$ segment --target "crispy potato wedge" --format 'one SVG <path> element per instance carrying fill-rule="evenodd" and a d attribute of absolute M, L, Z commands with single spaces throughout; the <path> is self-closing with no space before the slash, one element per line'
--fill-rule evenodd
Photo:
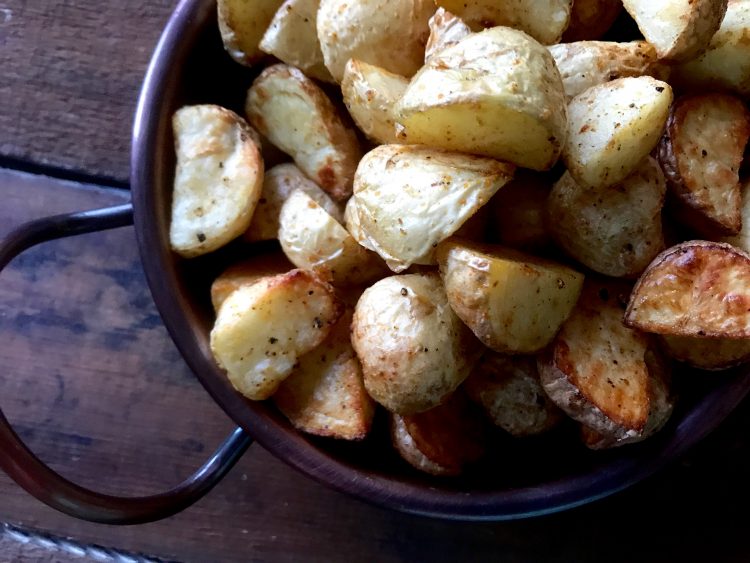
<path fill-rule="evenodd" d="M 741 211 L 741 228 L 739 233 L 735 235 L 723 237 L 720 240 L 731 244 L 749 253 L 750 253 L 750 180 L 745 180 L 741 190 L 741 200 L 742 204 Z"/>
<path fill-rule="evenodd" d="M 739 177 L 739 170 L 750 134 L 750 113 L 740 99 L 726 94 L 708 94 L 683 97 L 677 100 L 672 108 L 665 133 L 658 147 L 658 155 L 671 192 L 679 206 L 679 215 L 682 220 L 701 233 L 710 237 L 718 232 L 725 235 L 739 233 L 742 226 L 741 215 L 741 191 Z"/>
<path fill-rule="evenodd" d="M 324 58 L 325 64 L 338 83 L 342 80 L 346 63 L 352 58 L 374 65 L 401 76 L 411 77 L 422 65 L 424 57 L 424 48 L 429 34 L 428 21 L 436 9 L 431 0 L 391 0 L 352 2 L 345 0 L 321 0 L 317 20 L 317 31 Z"/>
<path fill-rule="evenodd" d="M 341 85 L 344 103 L 357 126 L 369 138 L 375 142 L 381 144 L 397 143 L 393 108 L 408 86 L 408 79 L 367 63 L 351 58 L 346 64 Z"/>
<path fill-rule="evenodd" d="M 434 250 L 439 242 L 454 233 L 510 179 L 514 171 L 514 166 L 490 159 L 420 147 L 401 145 L 380 145 L 365 155 L 357 169 L 353 198 L 358 222 L 360 244 L 374 249 L 395 272 L 403 271 L 413 264 L 434 264 Z"/>
<path fill-rule="evenodd" d="M 222 304 L 230 294 L 241 287 L 250 285 L 261 278 L 285 273 L 296 267 L 281 253 L 276 253 L 259 255 L 231 266 L 215 279 L 211 286 L 211 299 L 214 311 L 218 312 Z"/>
<path fill-rule="evenodd" d="M 546 202 L 551 190 L 551 181 L 546 176 L 526 170 L 520 169 L 513 180 L 501 189 L 484 209 L 489 207 L 491 218 L 490 231 L 498 243 L 525 251 L 538 251 L 544 249 L 551 241 L 546 218 Z M 459 232 L 456 236 L 463 236 Z"/>
<path fill-rule="evenodd" d="M 662 219 L 661 215 L 666 193 L 666 180 L 656 160 L 649 156 L 642 163 L 636 171 L 619 184 L 602 188 L 587 188 L 579 185 L 567 171 L 554 186 L 547 201 L 547 209 L 549 229 L 558 245 L 569 255 L 594 271 L 613 277 L 637 277 L 665 247 L 662 231 Z"/>
<path fill-rule="evenodd" d="M 194 257 L 217 249 L 234 239 L 247 229 L 260 196 L 264 174 L 264 167 L 255 133 L 241 117 L 230 111 L 215 105 L 184 106 L 175 113 L 172 120 L 177 161 L 172 199 L 170 242 L 172 249 L 184 257 Z"/>
<path fill-rule="evenodd" d="M 619 183 L 632 173 L 657 144 L 666 124 L 672 99 L 672 90 L 668 84 L 648 76 L 622 78 L 592 87 L 575 97 L 568 106 L 568 136 L 562 157 L 570 173 L 577 182 L 588 187 L 604 187 Z"/>
<path fill-rule="evenodd" d="M 427 410 L 439 405 L 464 381 L 480 354 L 479 344 L 449 306 L 445 291 L 436 272 L 388 277 L 377 282 L 365 291 L 356 305 L 352 328 L 352 343 L 363 368 L 365 387 L 372 398 L 392 412 L 403 414 L 410 414 Z"/>
<path fill-rule="evenodd" d="M 461 473 L 466 465 L 478 461 L 485 454 L 487 438 L 482 418 L 461 392 L 456 392 L 443 404 L 423 413 L 408 415 L 392 415 L 391 425 L 393 445 L 402 457 L 416 469 L 438 476 L 455 476 Z"/>
<path fill-rule="evenodd" d="M 315 349 L 300 357 L 291 375 L 283 381 L 273 396 L 273 402 L 298 430 L 311 434 L 348 440 L 363 440 L 370 430 L 376 406 L 364 388 L 361 367 L 351 346 L 350 331 L 352 311 L 348 310 L 337 322 L 326 339 Z"/>
<path fill-rule="evenodd" d="M 674 336 L 743 339 L 750 337 L 750 255 L 729 244 L 704 241 L 688 241 L 667 249 L 654 259 L 638 281 L 632 292 L 625 317 L 625 322 L 628 326 L 649 332 Z"/>
<path fill-rule="evenodd" d="M 317 37 L 316 21 L 320 0 L 285 0 L 281 5 L 270 22 L 259 44 L 259 50 L 272 55 L 287 64 L 296 67 L 304 72 L 309 77 L 328 82 L 333 82 L 333 78 L 324 64 L 322 52 Z"/>
<path fill-rule="evenodd" d="M 687 61 L 694 58 L 705 50 L 721 23 L 727 9 L 727 0 L 623 0 L 624 7 L 636 22 L 647 41 L 654 46 L 660 59 L 675 62 Z"/>
<path fill-rule="evenodd" d="M 494 424 L 514 436 L 521 437 L 539 434 L 548 430 L 557 425 L 562 420 L 562 413 L 548 397 L 541 387 L 535 358 L 527 356 L 510 356 L 486 352 L 463 386 L 469 397 L 481 406 Z"/>
<path fill-rule="evenodd" d="M 622 10 L 622 0 L 574 0 L 569 24 L 563 35 L 563 42 L 573 42 L 587 40 L 595 40 L 600 38 L 610 29 Z"/>
<path fill-rule="evenodd" d="M 290 375 L 299 357 L 309 352 L 324 341 L 343 312 L 343 306 L 336 298 L 333 288 L 309 272 L 301 270 L 293 270 L 284 274 L 262 278 L 251 284 L 239 288 L 230 294 L 220 307 L 216 321 L 210 335 L 210 346 L 217 364 L 225 370 L 232 386 L 249 399 L 262 400 L 271 396 L 283 380 Z"/>
<path fill-rule="evenodd" d="M 750 28 L 750 4 L 741 0 L 729 0 L 726 13 L 719 29 L 713 36 L 704 53 L 697 58 L 675 67 L 672 74 L 674 84 L 678 87 L 695 91 L 706 91 L 725 90 L 737 93 L 745 97 L 750 96 L 750 43 L 747 39 Z"/>
<path fill-rule="evenodd" d="M 296 165 L 289 163 L 283 163 L 272 168 L 265 173 L 261 195 L 252 218 L 251 223 L 243 238 L 249 242 L 278 239 L 279 215 L 283 204 L 292 192 L 298 189 L 304 192 L 309 196 L 332 217 L 339 222 L 343 221 L 343 214 L 339 206 L 316 184 L 305 176 Z"/>
<path fill-rule="evenodd" d="M 558 43 L 569 23 L 572 7 L 574 3 L 572 0 L 506 0 L 502 2 L 495 0 L 434 0 L 437 5 L 460 17 L 476 31 L 497 26 L 504 26 L 520 30 L 528 34 L 541 43 L 546 44 Z"/>
<path fill-rule="evenodd" d="M 264 55 L 259 46 L 261 39 L 283 0 L 217 0 L 219 29 L 225 49 L 234 60 L 244 65 L 249 66 L 259 61 Z"/>
<path fill-rule="evenodd" d="M 527 354 L 541 350 L 552 340 L 561 325 L 572 311 L 579 296 L 583 282 L 583 275 L 559 264 L 502 247 L 468 242 L 452 238 L 438 245 L 437 257 L 449 304 L 456 313 L 486 346 L 498 352 L 517 354 Z"/>
<path fill-rule="evenodd" d="M 297 69 L 287 65 L 279 64 L 266 68 L 253 83 L 248 92 L 245 110 L 250 122 L 275 145 L 292 157 L 299 168 L 335 199 L 342 202 L 351 195 L 352 181 L 361 153 L 357 138 L 353 130 L 347 127 L 326 95 L 314 82 Z"/>
<path fill-rule="evenodd" d="M 572 418 L 612 440 L 630 439 L 642 436 L 647 424 L 651 407 L 650 382 L 650 369 L 658 367 L 660 363 L 647 361 L 647 356 L 655 356 L 648 336 L 623 325 L 622 320 L 623 309 L 620 301 L 627 298 L 628 286 L 609 281 L 587 280 L 577 307 L 565 323 L 551 345 L 539 358 L 538 367 L 543 388 L 552 401 Z"/>
<path fill-rule="evenodd" d="M 581 41 L 554 45 L 548 48 L 554 58 L 561 75 L 566 96 L 569 100 L 580 94 L 589 88 L 622 77 L 635 77 L 645 75 L 651 75 L 664 80 L 668 75 L 668 67 L 659 63 L 653 46 L 644 41 L 635 41 L 622 43 L 605 41 Z"/>
<path fill-rule="evenodd" d="M 397 121 L 402 128 L 399 135 L 405 142 L 488 156 L 537 170 L 546 170 L 554 165 L 565 142 L 566 128 L 566 109 L 564 92 L 559 72 L 549 51 L 521 31 L 503 27 L 498 27 L 472 34 L 434 55 L 414 77 L 395 109 Z"/>
<path fill-rule="evenodd" d="M 440 7 L 430 19 L 429 24 L 430 34 L 425 49 L 425 63 L 427 63 L 432 56 L 442 50 L 453 45 L 471 33 L 471 29 L 462 19 Z"/>
<path fill-rule="evenodd" d="M 663 335 L 661 339 L 665 352 L 673 359 L 699 369 L 714 371 L 728 369 L 744 363 L 750 362 L 750 339 L 701 338 Z"/>
<path fill-rule="evenodd" d="M 388 268 L 376 254 L 359 245 L 341 224 L 308 195 L 300 190 L 295 190 L 283 204 L 280 214 L 279 241 L 284 252 L 291 262 L 298 267 L 315 271 L 320 277 L 337 286 L 347 286 L 363 284 L 385 276 L 388 272 Z"/>

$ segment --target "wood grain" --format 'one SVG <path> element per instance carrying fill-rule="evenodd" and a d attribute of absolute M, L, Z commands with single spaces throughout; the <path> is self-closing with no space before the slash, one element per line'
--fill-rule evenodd
<path fill-rule="evenodd" d="M 745 507 L 750 498 L 750 440 L 744 431 L 750 424 L 750 406 L 745 405 L 712 437 L 681 462 L 624 494 L 566 513 L 526 521 L 502 523 L 449 523 L 389 512 L 340 495 L 299 475 L 254 445 L 227 479 L 197 505 L 168 520 L 139 527 L 118 528 L 79 522 L 44 507 L 0 474 L 0 520 L 86 542 L 183 561 L 517 561 L 746 561 L 750 554 L 745 538 Z M 123 229 L 51 243 L 18 258 L 0 278 L 0 401 L 10 419 L 37 454 L 67 476 L 83 484 L 116 493 L 144 494 L 164 489 L 189 473 L 232 426 L 186 369 L 160 323 L 141 273 L 132 229 Z M 0 170 L 4 206 L 0 206 L 0 235 L 22 220 L 47 214 L 121 203 L 128 193 Z"/>

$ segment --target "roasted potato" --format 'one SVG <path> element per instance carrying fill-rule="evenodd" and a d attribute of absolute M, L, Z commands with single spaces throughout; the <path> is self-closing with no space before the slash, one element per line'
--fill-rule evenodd
<path fill-rule="evenodd" d="M 547 396 L 541 386 L 535 358 L 528 356 L 510 356 L 486 352 L 463 386 L 469 397 L 481 406 L 493 423 L 512 435 L 520 437 L 538 434 L 548 430 L 561 421 L 562 413 Z"/>
<path fill-rule="evenodd" d="M 726 13 L 719 29 L 712 37 L 705 52 L 697 58 L 675 67 L 672 76 L 677 87 L 698 91 L 714 91 L 719 89 L 737 93 L 745 97 L 750 96 L 750 43 L 747 39 L 750 28 L 750 4 L 742 0 L 729 0 Z"/>
<path fill-rule="evenodd" d="M 232 385 L 246 397 L 255 400 L 262 400 L 271 396 L 283 380 L 290 375 L 299 357 L 309 352 L 324 341 L 343 312 L 343 307 L 336 298 L 333 288 L 309 272 L 301 270 L 293 270 L 284 274 L 262 278 L 231 293 L 220 307 L 215 324 L 210 335 L 211 350 L 218 365 L 225 370 Z"/>
<path fill-rule="evenodd" d="M 581 41 L 554 45 L 548 48 L 554 58 L 561 75 L 566 96 L 571 99 L 593 86 L 605 83 L 618 78 L 651 75 L 663 79 L 668 75 L 668 67 L 659 63 L 653 46 L 644 41 L 635 41 L 623 43 L 604 41 Z"/>
<path fill-rule="evenodd" d="M 372 398 L 392 412 L 400 414 L 410 414 L 430 409 L 442 403 L 467 377 L 480 353 L 479 344 L 449 306 L 445 291 L 437 273 L 391 276 L 377 282 L 365 291 L 356 305 L 352 328 L 352 344 L 362 365 L 365 387 Z"/>
<path fill-rule="evenodd" d="M 637 277 L 665 246 L 662 230 L 662 210 L 666 193 L 666 184 L 664 176 L 656 160 L 647 156 L 636 171 L 619 184 L 602 188 L 589 188 L 579 185 L 567 171 L 554 186 L 547 201 L 548 226 L 556 242 L 566 253 L 594 271 L 613 277 Z"/>
<path fill-rule="evenodd" d="M 393 107 L 405 91 L 409 81 L 405 78 L 387 71 L 383 69 L 351 58 L 346 64 L 341 86 L 344 102 L 354 121 L 362 132 L 373 141 L 380 144 L 397 143 Z"/>
<path fill-rule="evenodd" d="M 251 224 L 243 236 L 249 242 L 278 239 L 279 221 L 279 215 L 284 202 L 292 192 L 298 189 L 303 191 L 309 196 L 332 217 L 339 222 L 343 221 L 343 214 L 339 206 L 319 187 L 302 173 L 296 165 L 289 163 L 283 163 L 272 168 L 265 173 L 261 195 L 252 218 Z"/>
<path fill-rule="evenodd" d="M 506 0 L 500 3 L 496 0 L 434 0 L 437 5 L 459 16 L 476 31 L 489 27 L 504 26 L 521 30 L 543 44 L 552 44 L 558 42 L 569 23 L 573 0 Z"/>
<path fill-rule="evenodd" d="M 184 106 L 175 113 L 172 120 L 177 160 L 173 191 L 170 230 L 170 242 L 172 249 L 185 257 L 193 257 L 216 250 L 240 235 L 247 229 L 260 196 L 264 174 L 264 169 L 256 134 L 241 117 L 226 109 L 213 105 Z"/>
<path fill-rule="evenodd" d="M 347 286 L 363 284 L 385 276 L 388 270 L 384 263 L 377 255 L 361 246 L 356 241 L 338 221 L 329 214 L 308 195 L 300 190 L 295 190 L 284 203 L 280 213 L 279 242 L 288 259 L 298 267 L 315 271 L 320 277 L 337 286 Z"/>
<path fill-rule="evenodd" d="M 668 84 L 648 76 L 622 78 L 592 87 L 575 97 L 568 106 L 568 135 L 562 157 L 570 173 L 578 183 L 591 188 L 610 186 L 619 183 L 632 173 L 657 144 L 666 124 L 672 97 L 672 90 Z"/>
<path fill-rule="evenodd" d="M 259 47 L 261 51 L 272 55 L 287 64 L 296 67 L 304 72 L 309 77 L 333 83 L 333 78 L 324 64 L 322 52 L 317 37 L 316 21 L 320 0 L 285 0 L 273 17 L 260 42 Z"/>
<path fill-rule="evenodd" d="M 341 82 L 347 60 L 356 59 L 380 67 L 395 74 L 410 77 L 419 69 L 423 62 L 425 44 L 429 34 L 428 21 L 436 9 L 431 0 L 377 0 L 358 2 L 351 2 L 347 0 L 321 0 L 317 20 L 317 30 L 326 66 L 337 82 Z"/>
<path fill-rule="evenodd" d="M 694 58 L 705 50 L 721 23 L 727 9 L 727 0 L 664 0 L 655 2 L 651 0 L 623 0 L 624 7 L 636 22 L 647 41 L 655 47 L 659 59 L 675 62 L 687 61 Z"/>
<path fill-rule="evenodd" d="M 360 440 L 365 438 L 371 427 L 376 406 L 364 388 L 361 368 L 351 345 L 350 335 L 351 311 L 347 311 L 337 322 L 326 339 L 315 349 L 300 357 L 292 373 L 281 384 L 273 397 L 273 401 L 279 409 L 290 421 L 295 428 L 310 434 L 349 440 Z"/>
<path fill-rule="evenodd" d="M 551 181 L 545 175 L 521 169 L 516 172 L 515 178 L 500 190 L 485 208 L 489 207 L 491 217 L 489 231 L 500 244 L 526 251 L 536 251 L 544 249 L 551 241 L 546 216 L 546 202 L 551 190 Z"/>
<path fill-rule="evenodd" d="M 430 33 L 425 50 L 425 63 L 427 63 L 432 56 L 442 50 L 453 45 L 471 33 L 471 28 L 460 18 L 440 7 L 430 19 L 429 22 Z"/>
<path fill-rule="evenodd" d="M 294 269 L 294 265 L 281 253 L 275 253 L 259 255 L 231 266 L 215 279 L 211 286 L 211 299 L 214 311 L 218 312 L 222 304 L 230 294 L 241 287 L 250 285 L 261 278 L 282 274 Z"/>
<path fill-rule="evenodd" d="M 391 432 L 393 445 L 402 457 L 416 469 L 438 476 L 452 476 L 459 475 L 466 465 L 478 461 L 485 454 L 487 437 L 481 417 L 461 392 L 456 392 L 443 404 L 423 413 L 408 415 L 392 415 L 391 424 Z"/>
<path fill-rule="evenodd" d="M 739 170 L 750 134 L 750 113 L 740 99 L 724 94 L 707 94 L 679 98 L 672 107 L 665 134 L 658 147 L 659 160 L 666 176 L 670 191 L 679 206 L 679 215 L 683 221 L 705 236 L 738 234 L 742 226 Z"/>
<path fill-rule="evenodd" d="M 421 147 L 394 145 L 382 145 L 365 154 L 356 172 L 353 198 L 358 222 L 358 234 L 352 233 L 363 245 L 376 251 L 395 272 L 403 271 L 413 264 L 434 264 L 434 250 L 438 243 L 455 232 L 512 177 L 514 167 L 491 159 Z"/>
<path fill-rule="evenodd" d="M 565 323 L 549 348 L 539 357 L 538 366 L 542 386 L 551 400 L 571 417 L 613 441 L 638 438 L 644 434 L 653 405 L 651 389 L 653 376 L 667 379 L 663 373 L 650 373 L 664 368 L 663 362 L 653 361 L 657 353 L 647 335 L 626 327 L 622 324 L 623 304 L 630 287 L 610 281 L 587 280 L 577 307 Z"/>
<path fill-rule="evenodd" d="M 261 39 L 281 4 L 284 0 L 217 0 L 218 14 L 218 23 L 221 36 L 225 49 L 234 60 L 244 65 L 249 66 L 259 61 L 264 55 L 259 46 Z"/>
<path fill-rule="evenodd" d="M 699 369 L 715 371 L 727 369 L 750 361 L 750 339 L 701 338 L 663 335 L 661 338 L 664 350 L 673 359 Z"/>
<path fill-rule="evenodd" d="M 541 350 L 550 342 L 575 305 L 583 282 L 583 275 L 559 264 L 502 247 L 468 242 L 452 238 L 441 243 L 437 250 L 438 263 L 450 306 L 484 345 L 500 353 L 527 354 Z"/>
<path fill-rule="evenodd" d="M 341 202 L 351 195 L 352 181 L 361 153 L 355 133 L 345 125 L 332 103 L 321 89 L 299 70 L 288 65 L 278 64 L 266 68 L 254 82 L 248 92 L 245 110 L 250 122 L 275 145 L 291 156 L 302 171 L 335 199 Z"/>
<path fill-rule="evenodd" d="M 731 244 L 749 253 L 750 253 L 750 180 L 745 180 L 741 193 L 741 200 L 742 204 L 741 211 L 741 229 L 739 234 L 720 238 L 720 240 Z"/>
<path fill-rule="evenodd" d="M 549 51 L 522 32 L 502 26 L 470 35 L 434 55 L 414 77 L 394 110 L 401 129 L 399 135 L 405 142 L 488 156 L 537 170 L 550 169 L 557 160 L 566 136 L 566 113 L 564 92 L 559 72 Z"/>
<path fill-rule="evenodd" d="M 730 244 L 702 241 L 688 241 L 668 249 L 655 258 L 640 278 L 632 292 L 625 317 L 625 322 L 628 326 L 650 332 L 674 336 L 740 339 L 750 339 L 750 255 Z"/>
<path fill-rule="evenodd" d="M 586 40 L 595 40 L 600 38 L 610 29 L 622 10 L 622 0 L 574 0 L 569 24 L 563 35 L 563 41 L 567 43 Z"/>

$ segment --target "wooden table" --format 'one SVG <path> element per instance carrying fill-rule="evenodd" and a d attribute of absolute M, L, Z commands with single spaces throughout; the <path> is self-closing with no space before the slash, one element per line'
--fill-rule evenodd
<path fill-rule="evenodd" d="M 135 527 L 112 527 L 79 522 L 46 508 L 0 473 L 0 551 L 0 560 L 39 561 L 98 560 L 117 550 L 157 558 L 191 561 L 454 561 L 458 560 L 537 561 L 748 561 L 750 554 L 747 540 L 750 462 L 750 404 L 746 404 L 690 455 L 644 483 L 614 497 L 562 514 L 520 522 L 484 524 L 450 523 L 388 512 L 340 495 L 306 479 L 255 445 L 217 489 L 195 506 L 166 521 Z M 41 458 L 75 481 L 113 493 L 143 494 L 167 488 L 191 472 L 233 426 L 187 370 L 162 326 L 144 282 L 132 229 L 121 230 L 48 244 L 17 259 L 0 281 L 0 400 L 10 420 Z M 174 1 L 0 0 L 0 236 L 24 220 L 57 212 L 98 207 L 127 201 L 130 124 L 142 73 Z"/>

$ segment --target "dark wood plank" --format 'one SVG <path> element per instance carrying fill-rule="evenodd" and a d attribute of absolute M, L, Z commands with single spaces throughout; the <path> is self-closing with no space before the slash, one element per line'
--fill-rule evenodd
<path fill-rule="evenodd" d="M 131 124 L 140 85 L 152 50 L 176 0 L 147 0 L 85 2 L 78 0 L 8 0 L 0 4 L 0 156 L 93 175 L 118 182 L 127 182 Z"/>
<path fill-rule="evenodd" d="M 137 527 L 117 528 L 80 522 L 45 508 L 0 474 L 0 520 L 89 543 L 183 561 L 469 561 L 494 560 L 514 562 L 679 561 L 747 561 L 750 556 L 746 535 L 750 464 L 750 405 L 745 405 L 713 436 L 685 459 L 647 482 L 612 498 L 559 515 L 518 522 L 498 523 L 449 523 L 389 512 L 343 496 L 303 477 L 255 445 L 218 489 L 194 507 L 169 520 Z M 192 470 L 232 426 L 188 372 L 161 325 L 142 278 L 132 229 L 52 243 L 19 258 L 0 279 L 0 400 L 9 417 L 40 456 L 75 481 L 116 493 L 152 493 L 169 486 Z M 19 221 L 49 213 L 121 203 L 128 194 L 0 170 L 3 201 L 0 211 L 0 235 Z"/>

